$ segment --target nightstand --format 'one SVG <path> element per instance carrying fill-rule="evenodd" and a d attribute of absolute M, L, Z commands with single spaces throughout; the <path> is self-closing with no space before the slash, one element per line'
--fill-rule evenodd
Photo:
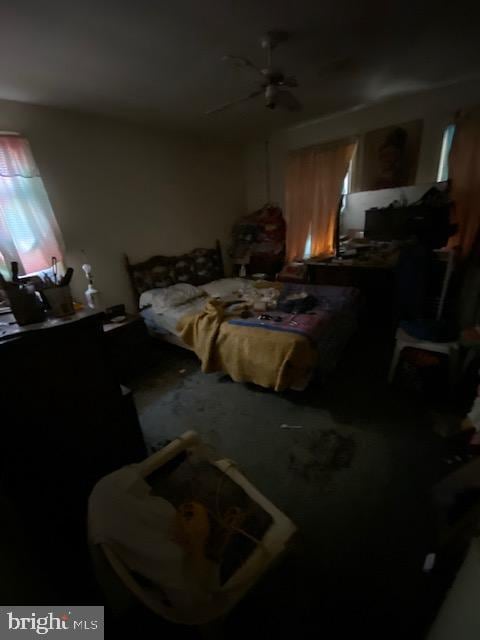
<path fill-rule="evenodd" d="M 118 322 L 108 322 L 103 325 L 104 333 L 108 349 L 110 353 L 113 366 L 121 382 L 127 379 L 132 375 L 138 372 L 152 361 L 152 347 L 151 340 L 142 316 L 138 315 L 127 315 L 124 321 Z"/>

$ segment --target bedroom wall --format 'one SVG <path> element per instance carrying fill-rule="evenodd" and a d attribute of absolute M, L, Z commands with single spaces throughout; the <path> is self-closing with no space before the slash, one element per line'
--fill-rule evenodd
<path fill-rule="evenodd" d="M 239 148 L 229 145 L 211 144 L 161 132 L 103 117 L 83 115 L 52 108 L 41 107 L 14 102 L 0 101 L 0 131 L 18 131 L 28 138 L 65 240 L 67 263 L 75 268 L 73 284 L 74 294 L 80 299 L 87 284 L 80 265 L 88 260 L 93 266 L 96 285 L 102 291 L 106 304 L 127 303 L 132 309 L 132 297 L 123 262 L 125 251 L 133 261 L 145 259 L 154 254 L 179 254 L 200 246 L 213 246 L 216 238 L 220 238 L 225 255 L 233 221 L 245 212 L 245 192 L 243 154 Z"/>
<path fill-rule="evenodd" d="M 288 151 L 353 135 L 357 135 L 379 128 L 419 118 L 423 119 L 424 123 L 417 175 L 415 184 L 427 184 L 436 180 L 443 133 L 444 129 L 452 120 L 454 114 L 457 109 L 480 103 L 480 83 L 476 80 L 470 80 L 424 92 L 382 102 L 375 105 L 332 115 L 284 130 L 272 136 L 269 141 L 269 153 L 271 180 L 271 199 L 283 205 L 284 191 L 284 177 Z M 246 152 L 247 205 L 249 212 L 257 209 L 266 202 L 265 174 L 265 141 L 261 140 L 249 146 Z"/>

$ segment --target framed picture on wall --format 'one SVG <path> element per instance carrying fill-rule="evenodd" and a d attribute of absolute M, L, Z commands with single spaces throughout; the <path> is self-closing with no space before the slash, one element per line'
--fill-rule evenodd
<path fill-rule="evenodd" d="M 363 138 L 360 165 L 357 170 L 356 191 L 365 191 L 406 186 L 415 184 L 423 125 L 422 119 L 387 127 L 366 133 Z"/>

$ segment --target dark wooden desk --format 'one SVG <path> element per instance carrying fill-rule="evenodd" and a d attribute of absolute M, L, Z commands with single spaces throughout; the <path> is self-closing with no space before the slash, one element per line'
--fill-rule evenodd
<path fill-rule="evenodd" d="M 142 458 L 146 453 L 139 425 L 125 422 L 120 384 L 107 349 L 103 328 L 103 313 L 82 313 L 60 322 L 46 322 L 19 328 L 12 324 L 0 345 L 0 387 L 2 391 L 2 426 L 10 444 L 9 457 L 12 453 L 24 459 L 30 454 L 41 463 L 45 473 L 51 473 L 58 464 L 70 476 L 74 467 L 79 475 L 74 479 L 77 486 L 82 479 L 90 478 L 89 484 L 115 468 Z"/>
<path fill-rule="evenodd" d="M 105 323 L 103 327 L 105 335 L 105 339 L 107 343 L 113 366 L 120 380 L 123 382 L 127 380 L 134 374 L 153 361 L 154 348 L 144 320 L 140 314 L 126 316 L 123 321 L 114 323 Z"/>
<path fill-rule="evenodd" d="M 0 452 L 0 497 L 14 508 L 24 546 L 36 564 L 31 577 L 28 570 L 23 570 L 22 579 L 28 584 L 37 570 L 43 575 L 42 590 L 35 594 L 35 603 L 51 604 L 52 593 L 56 593 L 55 602 L 93 602 L 97 596 L 87 546 L 87 509 L 88 497 L 95 483 L 103 476 L 123 466 L 143 459 L 147 454 L 132 394 L 120 385 L 108 349 L 103 328 L 103 314 L 84 312 L 64 320 L 48 322 L 21 328 L 14 325 L 0 325 L 0 332 L 6 331 L 0 343 L 0 419 L 2 446 Z M 0 315 L 0 322 L 9 322 L 8 317 Z"/>
<path fill-rule="evenodd" d="M 103 330 L 110 360 L 112 367 L 120 382 L 124 383 L 132 374 L 136 372 L 145 364 L 150 362 L 152 353 L 151 342 L 143 317 L 139 314 L 126 316 L 125 320 L 115 323 L 103 321 Z M 50 318 L 41 323 L 19 326 L 15 321 L 13 314 L 6 314 L 0 315 L 0 342 L 14 338 L 20 338 L 26 334 L 35 331 L 43 331 L 65 326 L 96 315 L 98 316 L 98 312 L 83 310 L 65 318 Z"/>
<path fill-rule="evenodd" d="M 24 520 L 24 528 L 37 557 L 45 559 L 54 582 L 60 588 L 68 583 L 73 586 L 88 565 L 86 538 L 87 499 L 94 485 L 103 476 L 123 466 L 143 459 L 147 454 L 132 398 L 123 392 L 110 360 L 103 330 L 103 314 L 85 313 L 60 323 L 43 323 L 14 333 L 0 343 L 0 405 L 2 445 L 0 454 L 1 482 L 0 491 L 14 504 Z"/>
<path fill-rule="evenodd" d="M 53 317 L 48 318 L 41 322 L 21 326 L 16 323 L 13 313 L 4 313 L 0 314 L 0 341 L 7 340 L 14 337 L 18 337 L 35 332 L 43 332 L 52 329 L 69 325 L 88 318 L 97 317 L 98 320 L 104 315 L 90 310 L 82 310 L 71 315 L 60 318 Z"/>
<path fill-rule="evenodd" d="M 344 286 L 351 286 L 359 289 L 364 298 L 369 321 L 373 322 L 392 323 L 393 311 L 394 276 L 392 268 L 383 266 L 365 266 L 357 264 L 346 264 L 326 262 L 316 262 L 312 261 L 307 263 L 309 281 L 313 284 Z"/>

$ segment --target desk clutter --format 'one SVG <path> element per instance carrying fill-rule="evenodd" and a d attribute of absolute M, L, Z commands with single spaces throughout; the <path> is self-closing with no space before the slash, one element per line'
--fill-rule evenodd
<path fill-rule="evenodd" d="M 53 257 L 51 269 L 45 272 L 29 276 L 19 276 L 17 263 L 13 261 L 9 280 L 0 276 L 0 291 L 4 290 L 8 306 L 1 309 L 0 322 L 0 346 L 13 339 L 27 338 L 35 333 L 52 334 L 58 329 L 74 334 L 74 327 L 96 317 L 104 336 L 104 344 L 109 355 L 112 368 L 120 381 L 126 380 L 132 373 L 151 360 L 149 337 L 143 320 L 139 315 L 128 315 L 124 304 L 119 304 L 106 308 L 101 304 L 98 290 L 94 289 L 91 265 L 82 265 L 88 280 L 88 287 L 85 293 L 85 305 L 74 303 L 69 285 L 74 272 L 73 268 L 67 268 L 63 276 L 59 274 L 57 261 Z"/>
<path fill-rule="evenodd" d="M 63 317 L 75 313 L 70 288 L 70 282 L 73 275 L 73 268 L 68 268 L 63 276 L 59 277 L 57 259 L 53 256 L 51 269 L 38 275 L 20 277 L 18 263 L 11 262 L 11 281 L 6 280 L 0 273 L 0 286 L 4 291 L 9 302 L 13 315 L 20 326 L 41 322 L 45 319 L 47 313 L 55 317 Z"/>
<path fill-rule="evenodd" d="M 320 261 L 327 264 L 336 265 L 378 267 L 390 268 L 396 265 L 399 254 L 399 245 L 395 242 L 370 241 L 362 237 L 346 235 L 340 237 L 339 248 L 336 256 L 332 258 Z M 314 265 L 318 260 L 313 259 L 308 262 Z"/>
<path fill-rule="evenodd" d="M 17 262 L 11 261 L 11 276 L 9 281 L 0 273 L 0 291 L 4 291 L 9 307 L 0 307 L 2 312 L 12 312 L 18 325 L 22 326 L 39 323 L 51 318 L 65 318 L 74 314 L 76 309 L 72 297 L 70 285 L 74 272 L 73 268 L 68 267 L 63 276 L 59 275 L 57 258 L 53 255 L 50 268 L 36 274 L 19 276 L 19 267 Z M 103 307 L 100 292 L 94 287 L 92 269 L 91 265 L 85 263 L 82 267 L 88 282 L 85 297 L 87 307 L 93 311 L 102 311 Z M 121 305 L 121 309 L 110 315 L 110 317 L 119 316 L 125 317 L 125 308 Z"/>

